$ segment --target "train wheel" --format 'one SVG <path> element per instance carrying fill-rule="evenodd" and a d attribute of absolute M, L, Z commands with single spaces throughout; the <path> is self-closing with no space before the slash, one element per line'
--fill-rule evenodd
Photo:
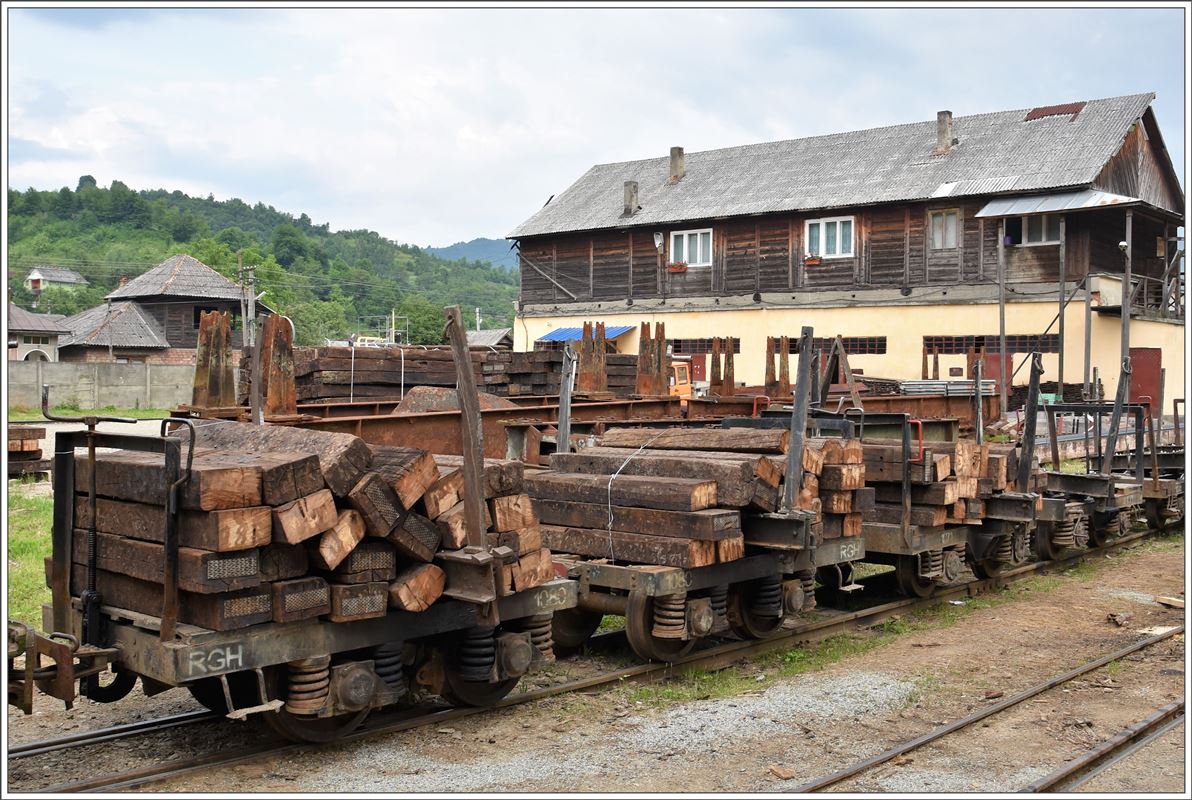
<path fill-rule="evenodd" d="M 1120 534 L 1120 515 L 1117 511 L 1110 514 L 1096 513 L 1090 521 L 1089 528 L 1089 547 L 1101 547 L 1106 545 L 1112 537 Z"/>
<path fill-rule="evenodd" d="M 989 579 L 998 577 L 1006 570 L 1009 565 L 1005 562 L 993 559 L 987 559 L 979 562 L 971 563 L 970 567 L 976 577 L 980 579 Z"/>
<path fill-rule="evenodd" d="M 898 555 L 895 567 L 896 579 L 900 592 L 907 596 L 924 598 L 929 596 L 934 592 L 935 582 L 929 578 L 924 578 L 919 575 L 919 559 L 917 555 Z"/>
<path fill-rule="evenodd" d="M 671 662 L 689 653 L 694 647 L 695 639 L 675 639 L 655 637 L 652 632 L 654 625 L 654 599 L 640 592 L 630 592 L 626 616 L 626 636 L 634 652 L 644 659 L 665 662 Z"/>
<path fill-rule="evenodd" d="M 288 741 L 318 743 L 331 742 L 355 730 L 369 714 L 370 709 L 322 718 L 313 715 L 291 714 L 283 705 L 275 712 L 263 712 L 254 716 L 260 717 L 266 727 Z M 286 665 L 279 665 L 267 669 L 265 675 L 266 688 L 270 699 L 286 699 L 288 670 Z"/>
<path fill-rule="evenodd" d="M 1053 543 L 1053 525 L 1040 523 L 1036 528 L 1034 535 L 1033 547 L 1036 560 L 1045 561 L 1055 560 L 1062 549 Z"/>
<path fill-rule="evenodd" d="M 754 599 L 753 592 L 747 592 L 745 587 L 735 586 L 731 588 L 728 596 L 727 615 L 731 629 L 743 639 L 765 639 L 778 634 L 781 630 L 784 619 L 782 609 L 781 583 L 778 583 L 778 595 L 777 616 L 759 615 L 752 606 Z"/>
<path fill-rule="evenodd" d="M 1150 498 L 1145 501 L 1145 517 L 1148 525 L 1152 530 L 1159 531 L 1163 531 L 1167 523 L 1162 514 L 1166 504 L 1163 500 Z"/>
<path fill-rule="evenodd" d="M 446 672 L 446 684 L 441 695 L 454 706 L 489 707 L 503 699 L 515 688 L 519 681 L 518 676 L 494 683 L 465 680 L 454 670 L 450 669 Z"/>
<path fill-rule="evenodd" d="M 597 630 L 603 619 L 602 613 L 575 608 L 554 611 L 552 625 L 553 648 L 556 655 L 565 657 L 578 653 L 584 644 Z"/>

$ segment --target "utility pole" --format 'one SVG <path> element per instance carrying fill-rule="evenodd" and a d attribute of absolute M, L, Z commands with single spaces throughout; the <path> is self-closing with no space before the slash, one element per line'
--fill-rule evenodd
<path fill-rule="evenodd" d="M 390 324 L 389 329 L 389 335 L 388 339 L 390 343 L 396 343 L 396 326 L 395 322 L 396 318 L 395 315 L 396 308 L 391 308 Z"/>
<path fill-rule="evenodd" d="M 480 308 L 476 306 L 475 311 L 475 315 L 476 325 L 475 330 L 478 331 L 481 329 L 481 321 Z"/>
<path fill-rule="evenodd" d="M 247 289 L 248 297 L 247 310 L 244 327 L 245 343 L 250 346 L 254 345 L 256 341 L 255 323 L 257 295 L 255 289 L 255 264 L 246 268 L 247 276 Z"/>

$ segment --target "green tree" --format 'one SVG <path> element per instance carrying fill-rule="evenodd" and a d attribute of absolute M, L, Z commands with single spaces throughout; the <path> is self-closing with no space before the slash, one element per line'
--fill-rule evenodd
<path fill-rule="evenodd" d="M 76 188 L 76 192 L 81 192 L 85 189 L 94 189 L 98 186 L 95 178 L 90 175 L 84 175 L 79 178 L 78 183 Z"/>
<path fill-rule="evenodd" d="M 49 208 L 51 215 L 60 220 L 66 220 L 73 216 L 76 205 L 75 195 L 66 187 L 62 187 L 52 198 L 50 202 Z"/>

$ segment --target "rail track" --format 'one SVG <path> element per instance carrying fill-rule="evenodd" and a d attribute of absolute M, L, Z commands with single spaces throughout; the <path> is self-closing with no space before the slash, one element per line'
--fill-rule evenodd
<path fill-rule="evenodd" d="M 1044 692 L 1050 690 L 1126 656 L 1168 639 L 1183 632 L 1184 626 L 1180 625 L 1170 630 L 1123 648 L 1038 684 L 966 717 L 939 727 L 927 733 L 838 771 L 806 783 L 796 789 L 795 793 L 810 793 L 836 785 L 921 747 L 968 728 L 974 724 L 1000 713 Z M 1083 757 L 1024 790 L 1034 792 L 1049 791 L 1065 782 L 1067 778 L 1094 763 L 1093 756 L 1103 749 L 1106 757 L 1170 720 L 1178 712 L 1182 720 L 1183 700 L 1168 706 L 1166 713 L 1153 715 L 1131 737 L 1117 737 Z M 1106 747 L 1111 743 L 1115 745 L 1111 748 Z"/>
<path fill-rule="evenodd" d="M 760 640 L 731 641 L 697 651 L 670 664 L 658 663 L 642 664 L 507 697 L 491 708 L 506 708 L 572 692 L 585 691 L 627 681 L 658 681 L 695 669 L 718 669 L 773 649 L 816 642 L 850 630 L 873 626 L 893 617 L 953 599 L 978 596 L 1032 576 L 1062 570 L 1091 557 L 1103 556 L 1135 543 L 1158 531 L 1148 530 L 1122 536 L 1094 550 L 1079 551 L 1054 560 L 1030 563 L 1007 571 L 996 577 L 940 588 L 928 598 L 904 598 L 853 611 L 833 611 L 822 618 L 786 628 L 776 636 Z M 122 790 L 139 787 L 213 767 L 229 767 L 267 756 L 280 756 L 308 749 L 310 744 L 271 740 L 230 753 L 220 752 L 179 759 L 136 769 L 43 788 L 46 793 L 63 793 Z M 25 744 L 13 748 L 9 757 L 22 757 L 74 748 L 218 718 L 208 712 L 193 712 L 164 719 Z M 490 708 L 457 708 L 438 707 L 375 713 L 357 730 L 336 740 L 347 742 L 449 722 L 486 712 Z"/>

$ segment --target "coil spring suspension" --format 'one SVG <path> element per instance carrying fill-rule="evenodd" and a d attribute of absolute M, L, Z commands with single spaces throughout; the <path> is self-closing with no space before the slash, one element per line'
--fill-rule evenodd
<path fill-rule="evenodd" d="M 1108 518 L 1104 526 L 1104 531 L 1107 536 L 1119 536 L 1123 531 L 1123 516 L 1120 510 L 1113 512 Z"/>
<path fill-rule="evenodd" d="M 326 655 L 294 661 L 288 664 L 286 709 L 289 713 L 299 715 L 314 715 L 325 705 L 329 691 L 331 657 Z"/>
<path fill-rule="evenodd" d="M 804 602 L 803 611 L 814 610 L 817 606 L 815 592 L 815 570 L 813 569 L 798 573 L 804 595 Z"/>
<path fill-rule="evenodd" d="M 686 593 L 653 597 L 653 621 L 652 636 L 659 638 L 682 638 L 686 632 Z"/>
<path fill-rule="evenodd" d="M 727 585 L 713 587 L 708 594 L 714 617 L 711 632 L 716 633 L 726 631 L 729 627 L 729 623 L 727 617 L 727 597 L 728 589 Z"/>
<path fill-rule="evenodd" d="M 1002 563 L 1012 563 L 1014 560 L 1014 535 L 1011 533 L 1007 533 L 999 537 L 995 551 L 992 560 Z"/>
<path fill-rule="evenodd" d="M 935 578 L 943 575 L 943 561 L 944 557 L 942 549 L 940 550 L 930 550 L 920 553 L 919 558 L 919 576 L 925 578 Z"/>
<path fill-rule="evenodd" d="M 404 673 L 402 664 L 403 642 L 392 642 L 377 646 L 373 653 L 374 670 L 383 683 L 390 689 L 403 689 L 403 677 Z"/>
<path fill-rule="evenodd" d="M 545 662 L 552 662 L 556 659 L 553 650 L 552 624 L 553 618 L 553 613 L 544 613 L 525 618 L 522 622 L 522 629 L 530 634 L 532 644 Z"/>
<path fill-rule="evenodd" d="M 754 616 L 773 619 L 782 616 L 782 582 L 779 576 L 762 578 L 758 580 L 750 597 L 749 610 Z"/>
<path fill-rule="evenodd" d="M 490 681 L 496 658 L 495 627 L 476 626 L 464 632 L 459 648 L 459 661 L 460 677 L 469 681 Z"/>

